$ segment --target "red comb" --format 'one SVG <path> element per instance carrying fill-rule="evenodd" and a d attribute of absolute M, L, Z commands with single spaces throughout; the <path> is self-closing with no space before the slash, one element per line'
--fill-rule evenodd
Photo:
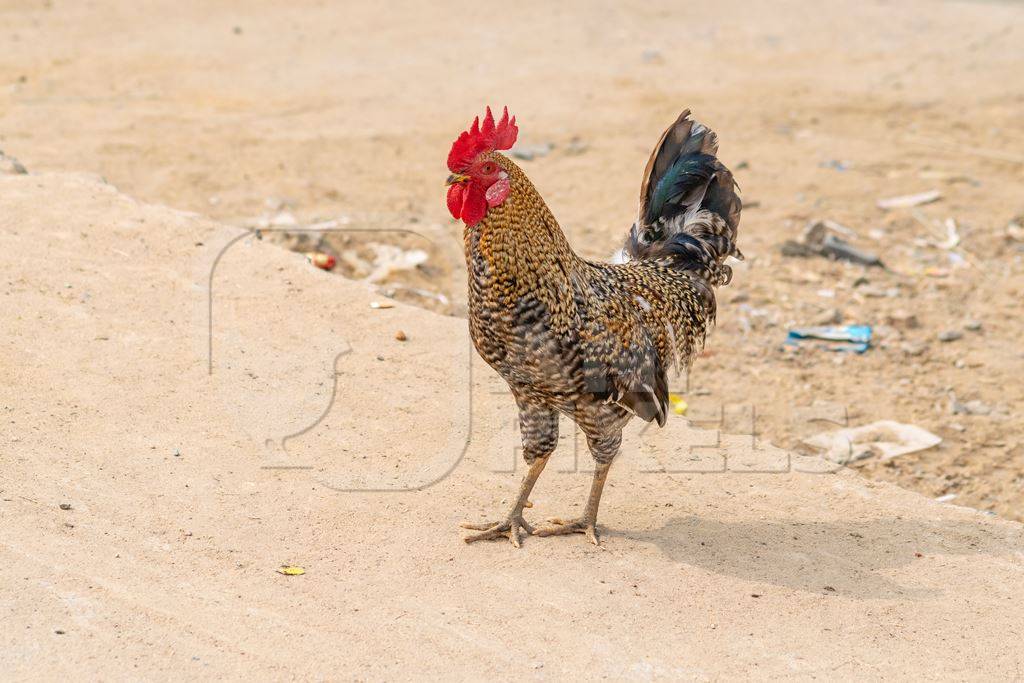
<path fill-rule="evenodd" d="M 491 109 L 487 107 L 482 127 L 477 116 L 470 129 L 460 134 L 453 144 L 448 157 L 448 167 L 453 173 L 466 169 L 478 155 L 485 152 L 510 149 L 516 141 L 518 130 L 514 116 L 510 121 L 507 107 L 504 108 L 503 115 L 496 125 Z"/>

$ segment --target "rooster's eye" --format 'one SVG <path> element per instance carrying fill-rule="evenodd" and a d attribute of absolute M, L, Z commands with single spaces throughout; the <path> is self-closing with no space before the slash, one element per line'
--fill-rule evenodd
<path fill-rule="evenodd" d="M 481 166 L 480 171 L 482 175 L 490 175 L 495 172 L 496 168 L 496 164 L 493 162 L 486 162 Z"/>

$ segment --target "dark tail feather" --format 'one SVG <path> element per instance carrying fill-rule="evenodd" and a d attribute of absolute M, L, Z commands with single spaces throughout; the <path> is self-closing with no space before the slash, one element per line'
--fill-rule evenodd
<path fill-rule="evenodd" d="M 675 267 L 694 272 L 713 285 L 727 284 L 731 277 L 731 268 L 723 263 L 729 255 L 743 258 L 736 245 L 741 203 L 732 174 L 716 157 L 718 142 L 714 132 L 689 118 L 688 109 L 665 132 L 648 161 L 641 190 L 640 213 L 627 239 L 624 252 L 629 259 L 666 259 Z"/>

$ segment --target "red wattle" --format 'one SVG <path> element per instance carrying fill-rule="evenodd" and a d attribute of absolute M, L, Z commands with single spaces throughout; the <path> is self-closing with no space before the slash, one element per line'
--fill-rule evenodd
<path fill-rule="evenodd" d="M 454 184 L 449 187 L 447 194 L 447 206 L 451 214 L 455 219 L 459 219 L 461 215 L 463 200 L 464 186 L 460 184 Z"/>
<path fill-rule="evenodd" d="M 461 209 L 461 217 L 467 226 L 471 227 L 478 223 L 485 216 L 488 207 L 484 189 L 474 181 L 467 185 L 463 194 L 463 201 Z"/>

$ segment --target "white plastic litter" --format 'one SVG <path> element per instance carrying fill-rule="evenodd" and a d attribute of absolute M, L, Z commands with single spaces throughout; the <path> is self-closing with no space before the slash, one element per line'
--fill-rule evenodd
<path fill-rule="evenodd" d="M 373 270 L 365 280 L 372 282 L 378 282 L 386 278 L 394 272 L 404 270 L 410 270 L 426 262 L 429 258 L 426 251 L 419 249 L 405 250 L 391 244 L 373 244 L 376 255 L 373 265 Z"/>
<path fill-rule="evenodd" d="M 929 191 L 916 194 L 899 196 L 885 199 L 881 199 L 876 202 L 879 208 L 887 210 L 901 208 L 908 208 L 930 203 L 941 199 L 941 193 L 936 190 Z"/>
<path fill-rule="evenodd" d="M 883 420 L 859 427 L 847 428 L 821 433 L 803 440 L 806 445 L 823 450 L 822 456 L 833 462 L 845 464 L 869 457 L 876 456 L 883 460 L 927 449 L 941 443 L 942 438 L 918 426 Z"/>

